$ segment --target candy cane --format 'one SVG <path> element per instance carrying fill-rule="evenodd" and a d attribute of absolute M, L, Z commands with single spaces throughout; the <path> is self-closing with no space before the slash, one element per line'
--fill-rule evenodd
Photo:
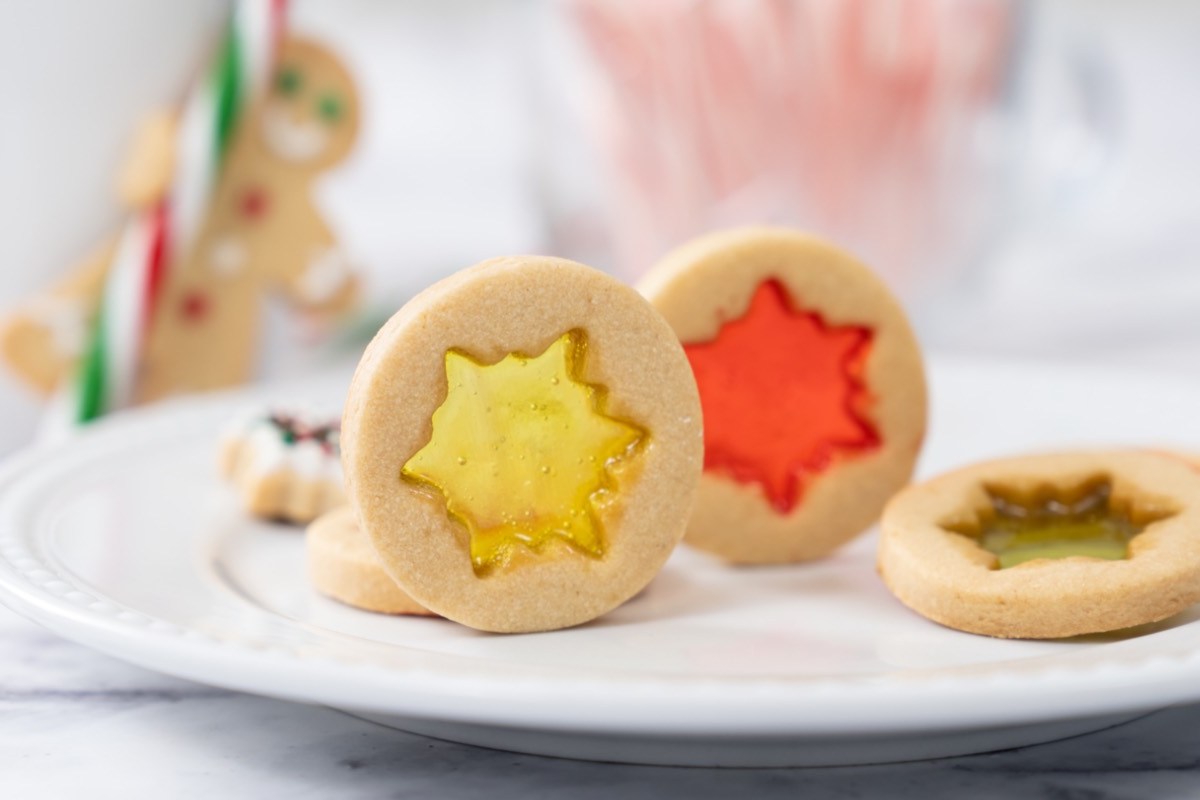
<path fill-rule="evenodd" d="M 243 0 L 234 8 L 214 62 L 186 98 L 177 133 L 175 167 L 165 199 L 135 214 L 126 224 L 108 271 L 99 306 L 77 380 L 76 420 L 82 424 L 133 402 L 138 369 L 145 347 L 145 341 L 168 267 L 192 246 L 211 202 L 214 188 L 228 154 L 231 139 L 250 105 L 266 85 L 284 23 L 285 0 Z"/>

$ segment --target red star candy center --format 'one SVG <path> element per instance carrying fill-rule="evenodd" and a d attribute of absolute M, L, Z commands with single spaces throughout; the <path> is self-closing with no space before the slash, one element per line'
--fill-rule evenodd
<path fill-rule="evenodd" d="M 872 403 L 862 372 L 873 342 L 873 330 L 859 326 L 829 326 L 817 312 L 796 309 L 778 280 L 768 280 L 759 285 L 744 316 L 724 324 L 712 341 L 684 345 L 699 387 L 704 418 L 705 470 L 725 474 L 742 483 L 759 485 L 775 510 L 788 514 L 800 502 L 806 482 L 830 467 L 838 458 L 877 449 L 881 439 L 863 411 Z"/>

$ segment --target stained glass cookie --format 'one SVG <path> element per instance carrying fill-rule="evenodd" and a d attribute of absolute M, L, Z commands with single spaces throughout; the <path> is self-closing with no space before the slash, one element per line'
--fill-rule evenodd
<path fill-rule="evenodd" d="M 303 413 L 276 411 L 258 411 L 245 414 L 232 423 L 222 439 L 220 450 L 220 467 L 223 474 L 235 488 L 247 512 L 255 517 L 306 524 L 327 511 L 345 503 L 339 441 L 340 422 L 336 417 L 329 419 Z"/>
<path fill-rule="evenodd" d="M 904 490 L 889 503 L 883 515 L 878 565 L 883 580 L 901 602 L 931 620 L 956 629 L 1003 638 L 1056 638 L 1118 630 L 1171 617 L 1200 599 L 1200 474 L 1178 458 L 1146 451 L 1048 455 L 1000 460 L 967 467 Z"/>
<path fill-rule="evenodd" d="M 490 260 L 445 279 L 414 298 L 385 325 L 367 349 L 352 382 L 343 421 L 343 446 L 349 496 L 388 573 L 418 601 L 441 615 L 477 629 L 500 632 L 549 630 L 579 624 L 615 608 L 650 583 L 684 533 L 702 463 L 701 415 L 695 385 L 683 351 L 668 325 L 639 294 L 607 275 L 574 262 L 547 257 L 515 257 Z"/>
<path fill-rule="evenodd" d="M 705 418 L 705 470 L 686 542 L 736 563 L 799 562 L 823 557 L 873 524 L 887 500 L 908 482 L 926 430 L 926 391 L 922 358 L 912 330 L 898 302 L 872 272 L 846 254 L 817 239 L 788 230 L 761 228 L 718 233 L 692 241 L 671 253 L 647 275 L 639 287 L 674 328 L 695 372 Z"/>
<path fill-rule="evenodd" d="M 373 612 L 398 615 L 432 615 L 429 611 L 414 600 L 386 573 L 369 539 L 357 523 L 351 508 L 343 506 L 321 516 L 308 526 L 306 537 L 306 551 L 309 574 L 315 588 L 323 594 L 351 606 Z"/>

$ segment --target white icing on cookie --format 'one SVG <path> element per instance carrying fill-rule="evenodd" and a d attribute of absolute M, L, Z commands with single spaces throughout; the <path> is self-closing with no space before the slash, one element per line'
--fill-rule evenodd
<path fill-rule="evenodd" d="M 244 269 L 248 259 L 248 254 L 245 244 L 239 239 L 231 235 L 224 235 L 215 240 L 211 246 L 209 263 L 213 271 L 225 277 L 232 277 Z"/>
<path fill-rule="evenodd" d="M 316 253 L 299 279 L 297 286 L 299 292 L 306 301 L 316 304 L 330 301 L 343 289 L 352 276 L 352 270 L 344 252 L 340 248 L 330 247 Z"/>
<path fill-rule="evenodd" d="M 270 150 L 281 159 L 293 162 L 302 162 L 311 160 L 322 154 L 328 146 L 330 138 L 328 130 L 320 121 L 313 119 L 298 120 L 292 117 L 287 106 L 279 103 L 269 103 L 264 110 L 262 116 L 262 130 L 263 136 Z"/>
<path fill-rule="evenodd" d="M 295 474 L 301 477 L 311 479 L 335 479 L 340 482 L 342 475 L 340 456 L 332 455 L 318 443 L 311 440 L 305 440 L 295 444 L 290 450 L 290 457 L 287 461 L 288 468 Z"/>
<path fill-rule="evenodd" d="M 25 313 L 33 322 L 49 331 L 55 349 L 65 357 L 74 357 L 82 353 L 87 337 L 87 315 L 85 307 L 79 299 L 58 295 L 45 295 L 32 300 L 25 306 Z"/>
<path fill-rule="evenodd" d="M 328 447 L 313 439 L 299 439 L 290 443 L 285 441 L 283 431 L 269 419 L 270 413 L 259 411 L 241 415 L 232 422 L 225 436 L 226 442 L 240 442 L 238 473 L 261 478 L 284 471 L 308 480 L 328 480 L 340 484 L 343 479 L 339 448 L 335 445 Z M 330 419 L 307 414 L 289 413 L 289 417 L 304 427 L 310 428 L 329 423 Z"/>
<path fill-rule="evenodd" d="M 248 472 L 260 476 L 273 474 L 284 470 L 288 462 L 287 448 L 278 431 L 268 423 L 263 422 L 256 425 L 244 439 L 244 457 Z"/>

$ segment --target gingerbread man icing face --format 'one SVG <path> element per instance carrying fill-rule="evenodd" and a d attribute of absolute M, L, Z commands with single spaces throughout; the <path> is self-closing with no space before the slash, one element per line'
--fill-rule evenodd
<path fill-rule="evenodd" d="M 313 42 L 289 37 L 281 42 L 277 68 L 257 119 L 260 142 L 270 155 L 295 167 L 313 170 L 323 170 L 342 160 L 349 151 L 355 139 L 358 126 L 358 103 L 352 80 L 346 71 L 330 52 Z"/>

